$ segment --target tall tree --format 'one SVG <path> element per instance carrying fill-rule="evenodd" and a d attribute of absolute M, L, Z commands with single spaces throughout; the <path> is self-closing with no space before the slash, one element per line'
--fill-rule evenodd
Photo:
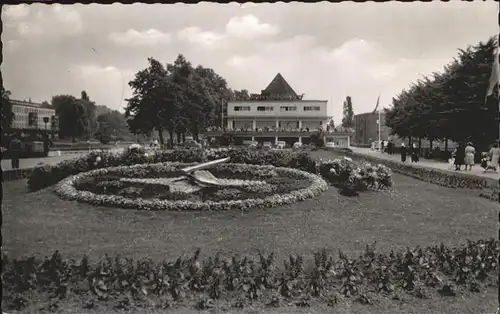
<path fill-rule="evenodd" d="M 91 101 L 86 91 L 82 91 L 79 101 L 82 105 L 85 111 L 85 134 L 90 139 L 97 130 L 98 126 L 97 119 L 97 108 L 95 102 Z"/>
<path fill-rule="evenodd" d="M 127 102 L 125 113 L 129 127 L 132 133 L 137 134 L 151 134 L 153 130 L 157 130 L 159 134 L 161 144 L 164 144 L 163 130 L 168 129 L 174 130 L 177 122 L 180 110 L 177 95 L 178 91 L 175 85 L 169 77 L 167 70 L 160 62 L 152 58 L 148 58 L 149 67 L 136 73 L 134 80 L 130 81 L 129 85 L 132 89 L 133 95 Z"/>
<path fill-rule="evenodd" d="M 350 96 L 347 96 L 346 99 L 343 104 L 343 113 L 342 126 L 350 128 L 354 126 L 354 115 L 352 103 L 352 100 Z"/>
<path fill-rule="evenodd" d="M 234 90 L 232 91 L 233 95 L 232 100 L 237 101 L 246 101 L 250 99 L 250 95 L 248 91 L 249 90 L 243 89 L 241 90 Z"/>
<path fill-rule="evenodd" d="M 6 90 L 2 85 L 1 87 L 1 95 L 2 99 L 1 110 L 1 129 L 2 134 L 10 129 L 15 116 L 12 109 L 12 105 L 10 101 L 10 91 Z"/>
<path fill-rule="evenodd" d="M 47 101 L 43 101 L 41 104 L 41 108 L 43 108 L 52 109 L 52 108 L 51 104 Z"/>
<path fill-rule="evenodd" d="M 478 149 L 484 149 L 498 137 L 498 122 L 497 118 L 498 102 L 498 93 L 495 89 L 494 96 L 489 98 L 485 105 L 485 98 L 494 54 L 497 44 L 496 36 L 485 42 L 459 50 L 458 57 L 445 67 L 443 72 L 433 73 L 431 77 L 427 77 L 414 84 L 393 98 L 393 107 L 387 111 L 386 124 L 392 128 L 392 132 L 402 137 L 410 137 L 426 138 L 432 141 L 438 139 L 460 141 L 471 140 Z M 467 127 L 476 121 L 481 121 L 477 126 Z"/>
<path fill-rule="evenodd" d="M 59 116 L 59 133 L 61 137 L 69 137 L 76 142 L 76 138 L 84 136 L 86 121 L 86 113 L 83 104 L 73 96 L 69 95 L 58 95 L 53 97 L 51 103 L 56 112 L 56 115 Z"/>

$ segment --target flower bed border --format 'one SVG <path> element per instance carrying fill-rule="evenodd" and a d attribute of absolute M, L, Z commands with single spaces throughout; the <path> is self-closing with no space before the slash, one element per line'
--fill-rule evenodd
<path fill-rule="evenodd" d="M 383 164 L 391 168 L 394 172 L 427 182 L 450 188 L 484 189 L 490 187 L 498 187 L 498 181 L 494 179 L 481 177 L 470 174 L 460 173 L 450 173 L 446 171 L 438 169 L 433 169 L 421 166 L 401 163 L 385 159 L 353 152 L 351 153 L 346 152 L 345 154 L 354 158 Z"/>
<path fill-rule="evenodd" d="M 185 167 L 193 164 L 181 163 L 157 163 L 155 164 L 141 164 L 130 166 L 124 166 L 98 169 L 68 177 L 59 182 L 55 188 L 55 192 L 64 199 L 88 203 L 94 205 L 136 209 L 143 210 L 169 210 L 174 211 L 189 210 L 194 211 L 217 210 L 222 211 L 234 209 L 263 208 L 269 208 L 293 203 L 317 196 L 328 189 L 328 184 L 320 177 L 314 174 L 299 170 L 290 168 L 241 164 L 232 164 L 224 165 L 226 168 L 230 165 L 234 167 L 250 169 L 254 168 L 263 169 L 271 169 L 281 172 L 287 172 L 311 180 L 310 187 L 283 194 L 276 194 L 263 198 L 258 198 L 242 200 L 221 201 L 217 202 L 210 201 L 204 202 L 157 200 L 133 199 L 112 195 L 101 195 L 86 191 L 79 191 L 74 187 L 75 183 L 82 179 L 90 177 L 97 176 L 113 171 L 145 170 L 149 168 L 161 171 L 161 168 L 166 166 L 179 167 Z"/>

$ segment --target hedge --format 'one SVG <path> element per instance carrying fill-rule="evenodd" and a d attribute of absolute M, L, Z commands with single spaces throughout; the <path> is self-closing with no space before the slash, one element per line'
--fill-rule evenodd
<path fill-rule="evenodd" d="M 237 163 L 255 165 L 268 165 L 279 167 L 291 168 L 315 174 L 319 173 L 321 165 L 306 152 L 272 151 L 262 151 L 243 149 L 183 149 L 150 153 L 141 147 L 135 147 L 126 150 L 122 153 L 94 152 L 76 159 L 64 161 L 54 166 L 43 166 L 34 168 L 28 180 L 28 187 L 32 192 L 53 185 L 70 176 L 98 169 L 127 165 L 159 163 L 170 162 L 197 163 L 229 157 L 232 163 Z M 334 182 L 343 189 L 362 189 L 377 186 L 381 188 L 391 186 L 391 170 L 375 167 L 370 169 L 370 173 L 352 173 L 347 182 Z M 329 169 L 336 165 L 331 161 L 327 161 Z M 358 170 L 357 166 L 353 164 L 349 168 Z M 380 169 L 381 175 L 376 174 Z M 379 177 L 382 179 L 372 180 Z M 335 170 L 343 170 L 338 168 Z"/>
<path fill-rule="evenodd" d="M 421 180 L 446 187 L 453 188 L 481 189 L 489 187 L 497 187 L 499 182 L 493 179 L 476 176 L 471 174 L 459 173 L 455 172 L 451 173 L 448 171 L 437 169 L 433 169 L 416 165 L 389 160 L 361 154 L 352 152 L 354 153 L 344 153 L 358 160 L 364 160 L 383 164 L 391 168 L 394 172 Z"/>

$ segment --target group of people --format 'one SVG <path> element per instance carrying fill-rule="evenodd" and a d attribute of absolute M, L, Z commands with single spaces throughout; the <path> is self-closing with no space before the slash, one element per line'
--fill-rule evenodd
<path fill-rule="evenodd" d="M 465 145 L 462 143 L 454 150 L 451 156 L 451 162 L 452 160 L 456 171 L 461 171 L 461 167 L 465 164 L 465 170 L 471 171 L 475 163 L 475 159 L 476 151 L 472 143 L 470 141 Z M 500 150 L 498 141 L 496 142 L 486 155 L 485 160 L 481 160 L 481 165 L 486 173 L 487 170 L 492 170 L 498 172 L 499 168 Z"/>
<path fill-rule="evenodd" d="M 415 163 L 419 162 L 419 149 L 418 149 L 416 144 L 415 143 L 408 149 L 404 143 L 403 144 L 402 142 L 400 151 L 401 155 L 401 162 L 406 162 L 407 154 L 410 154 L 412 164 L 414 161 Z"/>
<path fill-rule="evenodd" d="M 452 153 L 451 156 L 456 171 L 461 171 L 461 167 L 465 164 L 465 171 L 471 171 L 475 163 L 475 159 L 476 151 L 472 143 L 470 141 L 464 145 L 464 143 L 460 143 L 455 149 Z"/>
<path fill-rule="evenodd" d="M 407 149 L 406 144 L 402 143 L 400 148 L 401 160 L 403 163 L 406 162 L 407 156 L 409 153 L 411 158 L 411 162 L 415 162 L 415 163 L 419 161 L 419 150 L 416 145 L 417 144 L 413 144 L 410 149 Z M 386 141 L 381 141 L 381 151 L 383 154 L 386 150 L 389 155 L 393 155 L 394 153 L 395 144 L 391 141 L 390 141 L 386 143 Z"/>

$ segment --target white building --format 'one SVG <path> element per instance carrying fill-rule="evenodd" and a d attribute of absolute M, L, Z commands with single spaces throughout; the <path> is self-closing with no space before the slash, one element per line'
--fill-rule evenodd
<path fill-rule="evenodd" d="M 224 131 L 234 133 L 236 138 L 261 142 L 273 142 L 284 141 L 291 145 L 295 142 L 308 143 L 311 133 L 320 129 L 326 131 L 326 127 L 331 118 L 327 112 L 328 100 L 302 100 L 302 96 L 297 95 L 279 72 L 266 89 L 262 91 L 259 99 L 243 101 L 229 101 L 227 105 L 227 120 Z M 339 134 L 330 134 L 324 137 L 327 141 L 333 137 L 343 136 Z M 218 135 L 216 131 L 211 131 L 206 135 L 214 137 Z M 349 146 L 348 142 L 340 146 Z M 338 138 L 334 141 L 339 142 Z"/>
<path fill-rule="evenodd" d="M 39 104 L 29 101 L 9 100 L 12 106 L 12 110 L 14 114 L 14 118 L 11 125 L 11 129 L 22 130 L 37 130 L 58 131 L 58 121 L 54 109 L 44 108 Z"/>

